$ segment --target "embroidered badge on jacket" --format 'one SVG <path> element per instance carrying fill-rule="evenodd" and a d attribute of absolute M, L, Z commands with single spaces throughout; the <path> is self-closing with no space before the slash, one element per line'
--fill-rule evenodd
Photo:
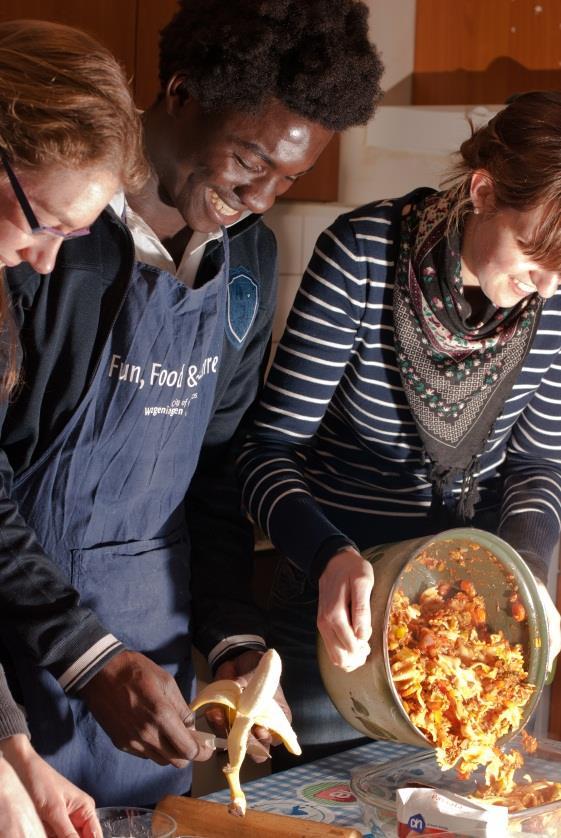
<path fill-rule="evenodd" d="M 228 285 L 227 318 L 227 326 L 226 333 L 231 343 L 238 348 L 242 346 L 249 332 L 257 314 L 259 298 L 259 290 L 256 282 L 246 268 L 240 266 L 231 270 Z"/>

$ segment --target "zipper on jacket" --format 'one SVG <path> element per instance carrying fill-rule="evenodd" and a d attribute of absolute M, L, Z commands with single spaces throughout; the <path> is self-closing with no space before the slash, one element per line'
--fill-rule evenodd
<path fill-rule="evenodd" d="M 131 233 L 127 226 L 116 217 L 112 218 L 110 215 L 109 222 L 116 225 L 120 233 L 126 238 L 129 252 L 129 256 L 132 256 L 128 270 L 128 279 L 121 299 L 117 307 L 113 318 L 111 319 L 106 338 L 101 347 L 99 352 L 99 356 L 96 361 L 88 378 L 84 391 L 84 396 L 92 385 L 98 371 L 106 347 L 110 339 L 117 320 L 122 309 L 131 287 L 135 262 L 135 252 L 134 241 Z"/>

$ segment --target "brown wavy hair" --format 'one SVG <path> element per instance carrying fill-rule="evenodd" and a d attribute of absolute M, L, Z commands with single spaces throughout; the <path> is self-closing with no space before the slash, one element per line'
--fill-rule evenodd
<path fill-rule="evenodd" d="M 507 106 L 492 118 L 488 124 L 472 132 L 472 136 L 461 145 L 459 162 L 445 184 L 452 188 L 455 201 L 448 227 L 459 227 L 473 208 L 470 197 L 470 186 L 472 173 L 480 168 L 488 172 L 493 182 L 496 211 L 507 208 L 523 211 L 541 208 L 542 212 L 532 240 L 525 249 L 526 255 L 547 270 L 559 270 L 561 266 L 561 93 L 554 91 L 535 91 L 514 96 Z"/>
<path fill-rule="evenodd" d="M 88 34 L 71 27 L 46 21 L 15 20 L 0 23 L 0 144 L 15 168 L 29 171 L 55 165 L 77 169 L 96 164 L 116 174 L 125 188 L 134 191 L 144 183 L 148 171 L 143 152 L 140 120 L 123 71 L 111 53 Z M 0 397 L 7 398 L 17 380 L 17 339 L 4 277 L 0 277 L 0 321 L 2 368 L 0 375 Z"/>

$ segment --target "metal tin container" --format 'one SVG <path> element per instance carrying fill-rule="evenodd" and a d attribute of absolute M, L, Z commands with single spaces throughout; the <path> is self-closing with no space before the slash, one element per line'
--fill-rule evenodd
<path fill-rule="evenodd" d="M 502 630 L 511 644 L 520 643 L 524 650 L 528 682 L 535 685 L 535 690 L 524 711 L 522 726 L 527 722 L 538 701 L 547 676 L 548 631 L 545 612 L 537 588 L 535 578 L 519 554 L 507 543 L 493 534 L 473 528 L 458 528 L 427 538 L 422 538 L 371 548 L 362 555 L 373 564 L 375 581 L 371 599 L 372 627 L 371 652 L 363 666 L 348 673 L 331 663 L 320 637 L 318 641 L 318 661 L 325 688 L 337 709 L 350 724 L 364 735 L 376 739 L 392 740 L 428 748 L 433 747 L 427 738 L 411 721 L 404 708 L 391 676 L 387 644 L 387 630 L 393 597 L 399 589 L 413 601 L 428 587 L 444 582 L 454 582 L 460 579 L 471 579 L 477 591 L 485 600 L 488 624 L 493 631 Z M 511 616 L 508 599 L 515 589 L 526 611 L 526 619 L 519 623 Z M 425 558 L 428 551 L 435 561 L 426 562 Z"/>

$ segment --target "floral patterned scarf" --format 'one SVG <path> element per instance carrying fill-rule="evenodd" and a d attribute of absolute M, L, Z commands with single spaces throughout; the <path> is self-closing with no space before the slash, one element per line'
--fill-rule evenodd
<path fill-rule="evenodd" d="M 450 192 L 433 194 L 404 209 L 394 291 L 395 345 L 403 386 L 430 464 L 430 476 L 433 486 L 433 512 L 441 524 L 454 525 L 468 521 L 473 517 L 477 493 L 478 462 L 494 424 L 517 377 L 532 343 L 543 301 L 536 293 L 510 309 L 497 308 L 489 301 L 478 322 L 473 322 L 471 307 L 463 295 L 460 256 L 461 233 L 447 234 L 447 223 L 451 207 Z M 462 490 L 457 504 L 452 503 L 451 486 L 460 476 L 462 480 Z"/>

